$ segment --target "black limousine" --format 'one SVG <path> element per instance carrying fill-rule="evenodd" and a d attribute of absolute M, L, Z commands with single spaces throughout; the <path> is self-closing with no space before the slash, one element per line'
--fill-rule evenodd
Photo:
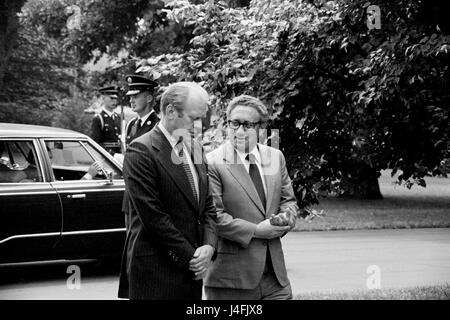
<path fill-rule="evenodd" d="M 0 264 L 9 263 L 48 260 L 100 258 L 115 258 L 120 257 L 125 239 L 124 217 L 121 211 L 121 204 L 125 187 L 122 174 L 122 166 L 117 160 L 86 135 L 68 130 L 49 127 L 17 124 L 0 123 Z M 96 161 L 100 161 L 104 166 L 96 175 L 85 178 L 88 168 Z"/>

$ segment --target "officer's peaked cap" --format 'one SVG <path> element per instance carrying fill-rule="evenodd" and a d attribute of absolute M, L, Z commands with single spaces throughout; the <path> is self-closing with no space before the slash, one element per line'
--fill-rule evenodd
<path fill-rule="evenodd" d="M 107 86 L 109 87 L 105 87 L 98 90 L 102 95 L 106 95 L 118 98 L 119 92 L 117 88 L 113 86 Z"/>
<path fill-rule="evenodd" d="M 126 94 L 127 95 L 133 95 L 137 94 L 141 92 L 148 91 L 153 92 L 154 88 L 158 87 L 158 83 L 155 81 L 139 75 L 127 75 L 126 78 L 125 78 L 128 84 L 128 90 Z"/>

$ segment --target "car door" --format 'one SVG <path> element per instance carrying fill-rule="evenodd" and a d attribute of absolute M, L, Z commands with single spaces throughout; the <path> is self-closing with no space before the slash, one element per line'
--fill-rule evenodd
<path fill-rule="evenodd" d="M 89 140 L 61 139 L 44 139 L 43 143 L 51 166 L 53 178 L 52 186 L 56 189 L 61 199 L 63 208 L 62 244 L 65 251 L 69 254 L 81 257 L 120 256 L 125 238 L 124 216 L 121 211 L 121 206 L 125 187 L 120 166 L 104 151 L 98 149 Z M 98 173 L 91 179 L 85 179 L 89 168 L 95 161 L 100 161 L 105 170 L 112 173 L 112 180 L 108 179 L 104 171 Z"/>
<path fill-rule="evenodd" d="M 1 219 L 0 228 L 0 263 L 20 262 L 52 259 L 56 257 L 56 252 L 55 248 L 61 236 L 62 222 L 62 215 L 61 204 L 57 193 L 49 181 L 48 173 L 43 164 L 42 150 L 36 140 L 0 137 L 0 215 Z"/>

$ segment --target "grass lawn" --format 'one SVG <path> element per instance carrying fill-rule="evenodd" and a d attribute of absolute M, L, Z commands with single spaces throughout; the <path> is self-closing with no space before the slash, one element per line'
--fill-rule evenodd
<path fill-rule="evenodd" d="M 326 217 L 314 219 L 310 224 L 301 219 L 297 221 L 296 231 L 337 230 L 399 228 L 450 227 L 450 178 L 426 178 L 427 188 L 413 186 L 411 190 L 401 186 L 394 186 L 389 171 L 384 171 L 379 179 L 381 192 L 384 196 L 384 200 L 359 200 L 332 198 L 321 199 L 321 203 L 313 208 L 319 211 L 323 209 Z"/>
<path fill-rule="evenodd" d="M 418 287 L 395 289 L 383 289 L 359 291 L 343 292 L 324 292 L 300 294 L 295 296 L 295 300 L 450 300 L 450 284 L 445 285 L 435 286 Z"/>

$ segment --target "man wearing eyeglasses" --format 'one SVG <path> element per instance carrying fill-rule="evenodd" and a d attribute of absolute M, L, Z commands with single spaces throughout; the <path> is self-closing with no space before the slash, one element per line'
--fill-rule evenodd
<path fill-rule="evenodd" d="M 211 266 L 205 279 L 205 293 L 208 300 L 233 300 L 237 299 L 254 300 L 283 300 L 292 299 L 292 292 L 286 270 L 280 238 L 294 227 L 298 207 L 286 166 L 283 154 L 277 149 L 258 143 L 259 131 L 264 128 L 268 118 L 267 108 L 259 99 L 245 95 L 234 98 L 229 104 L 226 111 L 228 122 L 228 141 L 217 149 L 209 153 L 207 157 L 211 189 L 217 210 L 217 225 L 219 234 L 218 253 L 216 261 Z M 272 217 L 281 216 L 285 217 L 283 225 L 274 225 Z"/>

